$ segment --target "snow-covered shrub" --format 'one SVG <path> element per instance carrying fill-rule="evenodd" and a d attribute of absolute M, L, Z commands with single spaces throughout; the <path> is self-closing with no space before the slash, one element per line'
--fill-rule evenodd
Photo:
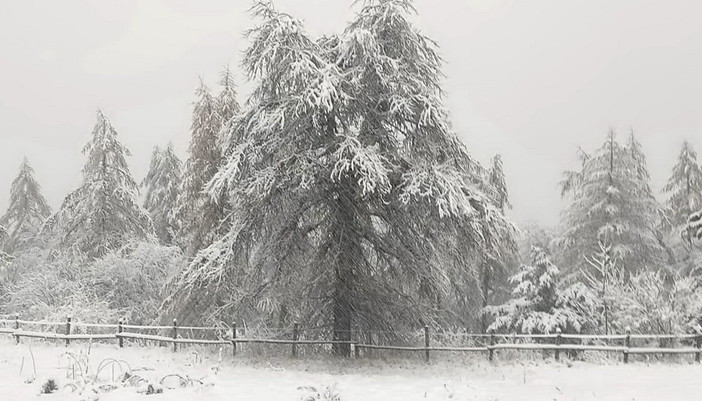
<path fill-rule="evenodd" d="M 109 253 L 91 266 L 89 280 L 92 290 L 101 299 L 106 301 L 111 309 L 118 311 L 121 316 L 131 323 L 138 324 L 150 323 L 156 318 L 159 307 L 163 300 L 163 291 L 166 284 L 173 274 L 181 269 L 184 261 L 180 248 L 174 246 L 170 247 L 144 242 L 131 244 L 119 250 Z"/>
<path fill-rule="evenodd" d="M 89 261 L 79 255 L 71 254 L 60 254 L 49 257 L 45 255 L 26 255 L 27 262 L 19 278 L 9 286 L 5 313 L 20 313 L 23 318 L 29 320 L 46 320 L 62 322 L 70 315 L 75 322 L 104 323 L 115 323 L 121 316 L 133 323 L 149 323 L 155 318 L 163 298 L 162 292 L 173 271 L 180 269 L 183 262 L 180 250 L 175 247 L 166 247 L 150 243 L 138 242 L 109 253 L 97 261 Z"/>
<path fill-rule="evenodd" d="M 624 307 L 615 317 L 618 326 L 623 327 L 630 326 L 633 332 L 652 334 L 677 334 L 696 331 L 699 327 L 702 310 L 702 292 L 698 288 L 698 283 L 692 277 L 648 271 L 632 277 L 629 284 L 625 286 L 623 296 Z"/>
<path fill-rule="evenodd" d="M 519 270 L 510 280 L 515 287 L 512 292 L 513 298 L 506 303 L 500 306 L 486 308 L 486 312 L 493 315 L 495 319 L 488 329 L 492 332 L 542 333 L 555 333 L 558 328 L 565 332 L 581 332 L 585 326 L 591 324 L 591 317 L 594 303 L 592 294 L 586 286 L 576 284 L 563 291 L 558 290 L 559 269 L 549 259 L 543 250 L 537 247 L 532 247 L 532 263 L 528 265 L 522 265 Z"/>
<path fill-rule="evenodd" d="M 666 270 L 646 270 L 634 275 L 629 275 L 617 266 L 617 259 L 609 257 L 611 247 L 600 244 L 600 251 L 588 260 L 593 268 L 591 272 L 581 274 L 585 281 L 598 295 L 595 306 L 598 318 L 598 325 L 604 332 L 615 333 L 623 333 L 628 326 L 634 333 L 651 334 L 669 334 L 689 332 L 695 324 L 694 320 L 702 311 L 702 291 L 698 290 L 698 283 L 693 275 L 676 273 Z"/>
<path fill-rule="evenodd" d="M 114 321 L 117 315 L 114 311 L 110 310 L 106 302 L 95 295 L 84 275 L 88 267 L 82 259 L 68 255 L 55 255 L 53 259 L 40 260 L 34 265 L 27 265 L 27 270 L 22 273 L 21 277 L 9 287 L 8 303 L 5 307 L 6 312 L 18 313 L 26 320 L 45 320 L 61 322 L 65 320 L 67 316 L 72 316 L 74 321 L 105 323 Z"/>

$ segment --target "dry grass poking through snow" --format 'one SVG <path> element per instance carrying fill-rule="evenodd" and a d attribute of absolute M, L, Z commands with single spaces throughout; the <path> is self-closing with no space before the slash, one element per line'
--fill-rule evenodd
<path fill-rule="evenodd" d="M 169 348 L 151 348 L 130 347 L 120 349 L 113 345 L 98 345 L 76 344 L 66 348 L 61 345 L 30 341 L 16 346 L 10 339 L 0 338 L 0 399 L 5 400 L 115 400 L 166 400 L 170 401 L 201 400 L 361 401 L 376 400 L 388 401 L 423 400 L 518 400 L 638 400 L 700 400 L 702 396 L 702 366 L 688 363 L 667 364 L 659 363 L 648 364 L 640 362 L 628 365 L 619 364 L 555 363 L 551 360 L 520 362 L 504 359 L 492 366 L 481 358 L 450 358 L 427 365 L 416 359 L 397 359 L 385 361 L 378 359 L 354 361 L 322 359 L 233 360 L 227 349 L 220 354 L 214 349 L 188 348 L 174 355 Z M 53 390 L 42 395 L 42 388 Z M 55 387 L 46 383 L 54 379 Z"/>

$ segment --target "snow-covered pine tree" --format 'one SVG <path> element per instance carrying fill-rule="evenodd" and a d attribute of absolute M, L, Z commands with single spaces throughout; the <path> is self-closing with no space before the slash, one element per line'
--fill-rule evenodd
<path fill-rule="evenodd" d="M 697 154 L 689 142 L 685 141 L 679 154 L 678 159 L 666 184 L 663 189 L 664 193 L 668 194 L 666 205 L 670 213 L 668 224 L 669 229 L 681 235 L 689 245 L 692 241 L 692 236 L 694 233 L 688 229 L 688 220 L 691 215 L 702 208 L 702 169 L 699 165 L 697 159 Z"/>
<path fill-rule="evenodd" d="M 229 317 L 235 310 L 238 317 L 253 321 L 276 314 L 285 322 L 285 316 L 295 316 L 308 324 L 330 327 L 335 341 L 350 341 L 351 330 L 398 330 L 434 321 L 451 286 L 448 269 L 474 274 L 467 267 L 479 248 L 492 249 L 512 226 L 478 188 L 486 177 L 473 172 L 479 168 L 450 128 L 440 100 L 440 60 L 432 41 L 419 33 L 406 18 L 412 7 L 408 0 L 369 0 L 342 35 L 312 40 L 299 21 L 261 1 L 252 8 L 263 24 L 249 32 L 252 42 L 245 54 L 244 65 L 256 87 L 244 111 L 236 119 L 228 136 L 227 160 L 207 188 L 213 198 L 225 192 L 234 206 L 230 230 L 201 252 L 180 277 L 164 315 L 181 313 L 184 321 L 214 313 Z M 348 354 L 349 344 L 334 344 L 335 353 Z"/>
<path fill-rule="evenodd" d="M 31 246 L 35 243 L 43 225 L 51 213 L 49 205 L 43 196 L 40 187 L 34 176 L 34 171 L 28 160 L 24 158 L 18 175 L 14 180 L 11 186 L 9 207 L 4 215 L 0 219 L 0 224 L 6 229 L 6 238 L 1 249 L 8 254 L 13 254 Z"/>
<path fill-rule="evenodd" d="M 575 272 L 588 269 L 589 265 L 583 257 L 595 251 L 600 241 L 606 245 L 611 245 L 612 256 L 618 260 L 621 268 L 628 273 L 648 268 L 656 269 L 664 264 L 665 253 L 654 231 L 660 220 L 660 207 L 651 194 L 645 167 L 645 159 L 641 159 L 640 151 L 618 143 L 612 130 L 602 147 L 591 155 L 581 153 L 581 167 L 579 171 L 565 173 L 565 179 L 561 184 L 563 195 L 570 197 L 570 203 L 562 214 L 560 237 L 556 240 L 561 265 L 568 266 Z"/>
<path fill-rule="evenodd" d="M 537 247 L 532 247 L 531 263 L 520 266 L 519 271 L 509 279 L 514 286 L 512 293 L 513 298 L 503 305 L 496 307 L 488 307 L 488 311 L 495 315 L 495 320 L 487 330 L 490 332 L 545 333 L 555 333 L 558 328 L 565 332 L 573 331 L 580 332 L 583 326 L 589 319 L 588 313 L 582 313 L 591 307 L 593 298 L 584 286 L 571 287 L 563 297 L 558 289 L 560 271 L 550 260 L 543 250 Z M 575 309 L 574 304 L 581 306 Z"/>
<path fill-rule="evenodd" d="M 499 283 L 499 281 L 504 281 L 507 266 L 511 264 L 516 265 L 517 261 L 518 248 L 516 238 L 512 235 L 507 235 L 501 243 L 502 248 L 498 254 L 502 256 L 499 260 L 491 256 L 495 253 L 486 253 L 480 265 L 480 284 L 482 303 L 482 308 L 485 309 L 494 297 L 495 288 Z M 493 202 L 504 215 L 505 210 L 512 207 L 509 198 L 503 166 L 501 155 L 494 156 L 491 162 L 491 167 L 488 172 L 488 181 L 491 186 L 489 190 L 490 196 Z M 486 332 L 488 325 L 486 313 L 481 313 L 481 332 Z"/>
<path fill-rule="evenodd" d="M 188 152 L 188 158 L 183 172 L 175 216 L 180 225 L 178 240 L 179 244 L 190 259 L 201 249 L 211 244 L 215 237 L 217 229 L 223 220 L 223 207 L 203 192 L 205 185 L 213 178 L 221 163 L 222 154 L 218 139 L 221 126 L 218 103 L 202 80 L 196 92 L 197 99 L 194 104 L 191 129 L 192 134 Z"/>
<path fill-rule="evenodd" d="M 670 269 L 675 265 L 676 261 L 675 255 L 672 249 L 665 240 L 665 236 L 663 232 L 660 228 L 662 224 L 666 219 L 666 212 L 665 207 L 656 200 L 654 193 L 650 185 L 650 176 L 648 171 L 646 157 L 642 146 L 638 141 L 632 129 L 629 135 L 626 146 L 631 155 L 631 161 L 640 181 L 640 197 L 646 198 L 642 204 L 649 208 L 645 211 L 650 214 L 655 224 L 651 229 L 651 233 L 656 240 L 659 246 L 664 251 L 665 261 Z"/>
<path fill-rule="evenodd" d="M 178 229 L 177 223 L 174 219 L 174 212 L 176 205 L 181 177 L 182 164 L 173 149 L 173 145 L 169 143 L 163 151 L 156 146 L 153 151 L 149 171 L 141 184 L 145 191 L 144 207 L 150 215 L 153 221 L 156 235 L 162 245 L 174 245 L 174 236 Z"/>
<path fill-rule="evenodd" d="M 125 158 L 131 152 L 117 139 L 117 133 L 103 113 L 98 110 L 97 120 L 90 139 L 82 151 L 88 158 L 83 168 L 83 181 L 80 187 L 69 194 L 65 199 L 61 207 L 47 222 L 44 229 L 60 249 L 71 249 L 81 252 L 91 258 L 98 258 L 132 240 L 150 240 L 154 234 L 153 224 L 148 214 L 138 203 L 138 187 L 131 174 Z"/>
<path fill-rule="evenodd" d="M 512 207 L 509 198 L 506 182 L 502 159 L 501 155 L 498 154 L 493 157 L 490 170 L 489 171 L 489 181 L 494 189 L 494 202 L 503 212 L 507 209 L 511 209 Z"/>

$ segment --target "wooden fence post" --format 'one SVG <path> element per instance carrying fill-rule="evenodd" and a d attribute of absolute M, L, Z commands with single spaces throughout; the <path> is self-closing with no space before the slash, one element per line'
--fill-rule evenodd
<path fill-rule="evenodd" d="M 631 345 L 631 329 L 628 325 L 626 328 L 625 349 L 623 352 L 623 357 L 625 365 L 626 364 L 628 364 L 629 360 L 629 349 Z"/>
<path fill-rule="evenodd" d="M 425 362 L 429 363 L 430 359 L 430 349 L 429 351 L 430 346 L 430 342 L 429 329 L 428 325 L 425 325 L 424 328 L 425 348 Z"/>
<path fill-rule="evenodd" d="M 71 333 L 71 323 L 72 317 L 68 315 L 66 323 L 65 332 L 66 336 L 70 335 Z M 65 341 L 66 347 L 70 346 L 69 345 L 70 341 L 67 337 Z"/>
<path fill-rule="evenodd" d="M 15 330 L 16 332 L 20 330 L 19 313 L 16 313 L 15 316 Z M 16 343 L 19 344 L 20 342 L 20 337 L 17 332 L 15 335 L 16 339 Z"/>
<path fill-rule="evenodd" d="M 702 347 L 702 333 L 700 332 L 699 331 L 696 337 L 696 347 L 698 351 L 695 356 L 695 360 L 698 364 L 699 363 L 701 359 Z"/>
<path fill-rule="evenodd" d="M 123 348 L 123 342 L 124 340 L 122 336 L 121 335 L 123 332 L 123 318 L 119 318 L 118 323 L 118 338 L 119 348 Z"/>
<path fill-rule="evenodd" d="M 556 345 L 555 355 L 555 359 L 558 363 L 560 356 L 560 348 L 562 336 L 562 332 L 560 328 L 557 328 L 556 331 L 555 345 Z"/>
<path fill-rule="evenodd" d="M 233 353 L 233 357 L 236 357 L 237 353 L 237 326 L 236 321 L 232 322 L 232 339 Z"/>
<path fill-rule="evenodd" d="M 295 322 L 293 328 L 293 336 L 292 353 L 292 357 L 295 358 L 298 356 L 297 344 L 296 342 L 298 341 L 299 337 L 299 323 Z"/>
<path fill-rule="evenodd" d="M 173 342 L 173 351 L 174 353 L 177 352 L 177 320 L 175 317 L 173 320 L 172 336 L 174 341 Z"/>
<path fill-rule="evenodd" d="M 495 334 L 491 332 L 490 335 L 490 346 L 488 347 L 489 353 L 488 352 L 489 361 L 492 362 L 494 357 L 494 348 L 493 348 L 495 344 Z"/>

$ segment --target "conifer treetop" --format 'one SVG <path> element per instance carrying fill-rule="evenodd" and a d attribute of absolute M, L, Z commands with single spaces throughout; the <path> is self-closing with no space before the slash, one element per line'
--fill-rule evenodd
<path fill-rule="evenodd" d="M 670 177 L 663 188 L 663 192 L 669 196 L 666 202 L 669 214 L 669 220 L 668 227 L 675 230 L 684 237 L 687 237 L 687 224 L 688 220 L 692 214 L 702 209 L 702 170 L 697 159 L 697 153 L 688 141 L 684 141 L 679 154 L 676 164 L 673 166 Z"/>
<path fill-rule="evenodd" d="M 131 153 L 117 138 L 117 133 L 105 115 L 98 109 L 96 122 L 90 139 L 83 149 L 87 159 L 83 169 L 83 181 L 80 187 L 68 194 L 58 212 L 51 217 L 45 226 L 44 231 L 57 242 L 59 249 L 72 249 L 84 253 L 89 257 L 99 257 L 135 239 L 151 240 L 153 235 L 153 224 L 147 213 L 138 203 L 138 188 L 124 157 Z"/>
<path fill-rule="evenodd" d="M 35 177 L 34 171 L 26 157 L 22 161 L 18 175 L 12 182 L 10 193 L 10 203 L 6 212 L 0 219 L 0 226 L 4 226 L 6 233 L 6 239 L 3 249 L 10 254 L 29 244 L 36 237 L 45 221 L 51 212 L 49 205 L 41 192 L 41 188 Z"/>

